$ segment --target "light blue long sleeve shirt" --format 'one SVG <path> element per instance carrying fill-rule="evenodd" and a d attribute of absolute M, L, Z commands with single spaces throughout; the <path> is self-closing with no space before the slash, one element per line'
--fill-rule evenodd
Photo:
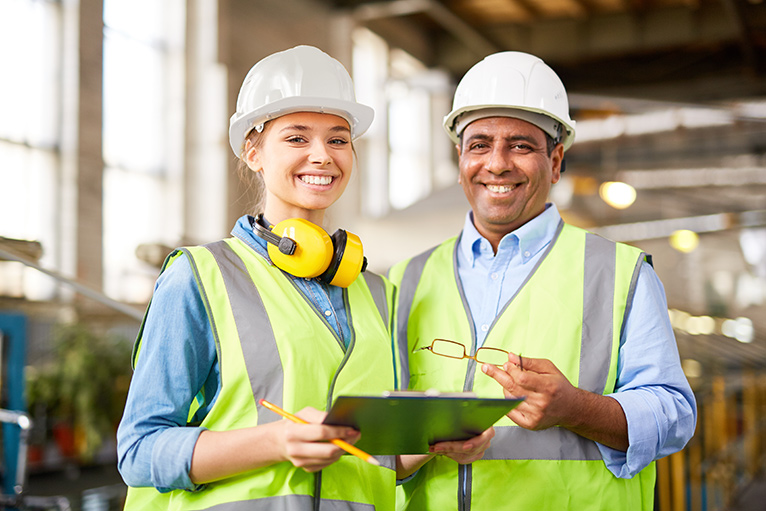
<path fill-rule="evenodd" d="M 628 425 L 629 447 L 627 453 L 597 444 L 608 469 L 617 477 L 630 478 L 654 460 L 680 450 L 694 434 L 697 412 L 694 395 L 681 369 L 676 341 L 670 324 L 664 288 L 650 264 L 644 262 L 640 269 L 633 301 L 620 342 L 615 392 L 611 396 L 619 402 L 625 413 Z M 471 211 L 467 215 L 457 254 L 458 271 L 474 323 L 477 345 L 481 346 L 494 319 L 508 301 L 518 290 L 554 238 L 561 217 L 555 205 L 548 203 L 545 212 L 502 238 L 495 255 L 488 240 L 482 237 L 473 224 Z"/>
<path fill-rule="evenodd" d="M 182 254 L 157 280 L 144 327 L 140 356 L 132 379 L 123 417 L 118 429 L 118 468 L 127 485 L 137 487 L 153 486 L 163 493 L 174 489 L 198 490 L 188 477 L 193 450 L 199 435 L 204 429 L 198 426 L 214 404 L 219 390 L 219 367 L 213 333 L 187 257 Z M 315 279 L 303 279 L 287 274 L 315 308 L 323 314 L 335 331 L 347 345 L 350 335 L 341 288 L 324 284 Z M 242 216 L 231 233 L 268 261 L 266 242 L 254 234 L 250 216 Z M 187 422 L 190 405 L 201 388 L 200 407 L 188 426 Z"/>

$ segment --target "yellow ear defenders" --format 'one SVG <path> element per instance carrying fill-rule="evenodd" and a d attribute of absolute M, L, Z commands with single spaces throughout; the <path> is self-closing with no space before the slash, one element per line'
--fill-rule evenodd
<path fill-rule="evenodd" d="M 262 215 L 258 215 L 253 223 L 255 233 L 268 242 L 268 253 L 271 260 L 277 267 L 295 276 L 303 278 L 318 278 L 324 282 L 341 287 L 348 287 L 366 267 L 367 261 L 364 256 L 361 240 L 355 234 L 339 229 L 331 236 L 319 226 L 300 218 L 288 219 L 268 227 Z"/>

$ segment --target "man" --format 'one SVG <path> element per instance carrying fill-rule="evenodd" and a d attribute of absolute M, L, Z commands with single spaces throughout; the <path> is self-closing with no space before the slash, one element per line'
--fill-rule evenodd
<path fill-rule="evenodd" d="M 445 119 L 445 126 L 458 151 L 460 182 L 471 206 L 461 235 L 392 268 L 390 276 L 399 287 L 398 330 L 402 359 L 410 358 L 402 388 L 471 391 L 486 397 L 525 396 L 525 401 L 495 425 L 495 437 L 481 460 L 463 466 L 441 455 L 431 460 L 400 488 L 400 504 L 412 510 L 572 510 L 653 509 L 655 475 L 654 460 L 682 449 L 694 432 L 697 403 L 682 371 L 661 282 L 652 269 L 649 256 L 631 246 L 615 243 L 562 222 L 555 205 L 546 202 L 551 186 L 560 180 L 564 153 L 574 142 L 575 124 L 569 117 L 566 90 L 557 75 L 541 59 L 520 52 L 502 52 L 485 58 L 466 73 L 457 88 L 452 111 Z M 498 348 L 510 353 L 502 368 L 470 359 L 438 356 L 442 349 L 421 350 L 437 338 L 460 342 L 481 362 L 489 362 L 478 348 Z"/>

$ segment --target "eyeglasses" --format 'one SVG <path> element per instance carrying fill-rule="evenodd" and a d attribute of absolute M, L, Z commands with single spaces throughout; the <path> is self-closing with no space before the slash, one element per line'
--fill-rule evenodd
<path fill-rule="evenodd" d="M 501 366 L 508 361 L 509 352 L 500 349 L 488 347 L 482 347 L 476 350 L 475 356 L 467 355 L 465 346 L 458 342 L 442 339 L 434 339 L 430 345 L 413 350 L 418 351 L 427 350 L 437 355 L 455 359 L 462 359 L 467 358 L 475 360 L 478 363 L 495 365 L 496 366 Z"/>

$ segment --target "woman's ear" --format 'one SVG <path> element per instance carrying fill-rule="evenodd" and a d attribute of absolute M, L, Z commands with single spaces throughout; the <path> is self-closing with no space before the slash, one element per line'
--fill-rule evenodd
<path fill-rule="evenodd" d="M 248 139 L 245 143 L 244 156 L 245 162 L 250 169 L 255 172 L 260 172 L 263 168 L 262 164 L 260 160 L 260 154 L 258 150 L 252 142 Z"/>

